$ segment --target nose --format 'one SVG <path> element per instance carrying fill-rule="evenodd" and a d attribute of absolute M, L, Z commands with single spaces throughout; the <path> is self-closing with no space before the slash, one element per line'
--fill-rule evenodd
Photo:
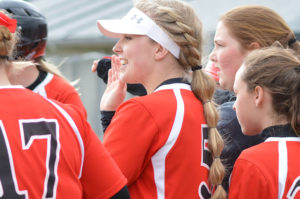
<path fill-rule="evenodd" d="M 217 62 L 216 61 L 215 48 L 214 48 L 209 55 L 209 59 L 213 62 Z"/>
<path fill-rule="evenodd" d="M 114 51 L 116 54 L 120 54 L 122 51 L 122 49 L 120 43 L 120 39 L 113 47 L 112 51 L 113 49 L 113 53 Z"/>

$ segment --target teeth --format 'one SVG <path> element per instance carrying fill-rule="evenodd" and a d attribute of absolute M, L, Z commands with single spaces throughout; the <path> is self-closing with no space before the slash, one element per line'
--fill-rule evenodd
<path fill-rule="evenodd" d="M 124 58 L 120 58 L 121 64 L 124 65 L 128 63 L 128 60 Z"/>

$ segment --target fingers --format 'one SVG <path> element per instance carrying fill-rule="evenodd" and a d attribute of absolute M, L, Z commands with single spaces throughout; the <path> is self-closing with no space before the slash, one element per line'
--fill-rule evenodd
<path fill-rule="evenodd" d="M 113 79 L 112 75 L 113 77 L 113 73 L 112 69 L 109 69 L 108 73 L 108 77 L 107 84 L 110 85 L 113 80 L 111 79 Z"/>
<path fill-rule="evenodd" d="M 112 58 L 112 68 L 114 72 L 114 73 L 119 72 L 119 69 L 121 65 L 121 62 L 119 57 L 115 55 L 113 55 Z"/>
<path fill-rule="evenodd" d="M 113 76 L 114 75 L 116 79 L 119 79 L 119 75 L 121 64 L 120 58 L 118 56 L 114 55 L 112 57 L 112 67 L 111 67 L 113 72 Z"/>
<path fill-rule="evenodd" d="M 92 72 L 96 72 L 99 60 L 98 58 L 98 60 L 94 60 L 92 65 L 91 70 Z"/>
<path fill-rule="evenodd" d="M 111 60 L 111 68 L 108 72 L 108 84 L 111 84 L 113 82 L 118 81 L 119 86 L 124 87 L 125 82 L 123 82 L 123 81 L 120 77 L 120 67 L 122 66 L 120 58 L 116 55 L 112 55 Z M 95 63 L 94 64 L 95 66 Z"/>

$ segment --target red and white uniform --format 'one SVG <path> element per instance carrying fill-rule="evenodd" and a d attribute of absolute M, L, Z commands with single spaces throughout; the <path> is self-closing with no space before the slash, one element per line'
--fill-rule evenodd
<path fill-rule="evenodd" d="M 146 96 L 133 98 L 123 103 L 117 110 L 110 124 L 106 130 L 104 136 L 104 145 L 110 153 L 128 180 L 128 187 L 131 198 L 136 199 L 146 198 L 149 199 L 155 199 L 210 198 L 210 186 L 208 183 L 209 166 L 211 162 L 210 154 L 207 148 L 207 127 L 203 112 L 203 107 L 201 102 L 196 98 L 191 90 L 190 85 L 183 83 L 171 83 L 162 85 L 151 94 Z"/>
<path fill-rule="evenodd" d="M 13 199 L 26 198 L 32 199 L 41 198 L 50 198 L 63 199 L 70 198 L 74 199 L 89 198 L 93 199 L 98 198 L 108 198 L 114 195 L 126 185 L 126 179 L 103 146 L 97 136 L 93 131 L 83 115 L 75 106 L 57 103 L 47 99 L 20 86 L 10 86 L 8 87 L 0 87 L 0 198 L 15 198 Z"/>
<path fill-rule="evenodd" d="M 60 102 L 64 104 L 72 104 L 79 108 L 83 113 L 87 116 L 86 110 L 76 89 L 65 80 L 62 78 L 56 75 L 54 75 L 48 72 L 46 76 L 42 81 L 38 83 L 33 90 L 35 92 L 40 94 L 41 95 L 50 99 L 53 99 Z"/>
<path fill-rule="evenodd" d="M 300 145 L 300 137 L 270 137 L 265 142 L 245 150 L 241 153 L 234 166 L 231 178 L 231 181 L 229 189 L 229 198 L 234 199 L 259 199 L 263 198 L 282 199 L 292 199 L 300 198 L 300 161 L 299 157 Z"/>

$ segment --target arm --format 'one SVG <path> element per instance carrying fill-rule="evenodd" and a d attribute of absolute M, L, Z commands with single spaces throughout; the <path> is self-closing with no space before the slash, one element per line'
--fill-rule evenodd
<path fill-rule="evenodd" d="M 100 110 L 103 111 L 115 111 L 118 107 L 124 100 L 126 95 L 126 84 L 120 77 L 120 72 L 121 62 L 119 58 L 113 54 L 112 59 L 112 68 L 109 70 L 108 75 L 108 79 L 107 86 L 102 96 L 100 104 Z"/>
<path fill-rule="evenodd" d="M 101 142 L 97 136 L 89 126 L 86 135 L 84 139 L 84 145 L 85 149 L 84 162 L 82 173 L 81 181 L 83 189 L 84 194 L 83 195 L 85 199 L 94 198 L 109 198 L 117 194 L 126 185 L 127 181 L 126 179 L 110 155 L 106 150 Z M 122 191 L 120 194 L 124 192 Z"/>
<path fill-rule="evenodd" d="M 113 199 L 130 199 L 130 197 L 127 186 L 124 187 L 116 194 L 112 197 L 110 198 Z"/>
<path fill-rule="evenodd" d="M 85 118 L 78 108 L 73 105 L 64 105 L 64 108 L 72 118 L 74 120 L 74 124 L 70 123 L 73 127 L 74 131 L 74 136 L 76 136 L 78 141 L 78 146 L 76 146 L 80 148 L 77 153 L 75 150 L 73 152 L 76 158 L 74 158 L 74 164 L 71 160 L 70 164 L 75 165 L 74 169 L 78 174 L 78 180 L 81 184 L 83 195 L 82 193 L 82 198 L 86 199 L 99 198 L 109 198 L 113 196 L 118 192 L 126 185 L 127 181 L 119 168 L 105 148 L 96 134 L 92 129 L 90 125 Z"/>
<path fill-rule="evenodd" d="M 155 145 L 155 141 L 159 139 L 159 131 L 155 121 L 154 121 L 149 113 L 143 105 L 133 99 L 130 99 L 122 104 L 118 109 L 115 114 L 109 126 L 106 130 L 103 141 L 105 147 L 109 152 L 118 165 L 121 170 L 125 176 L 128 180 L 128 186 L 134 182 L 135 182 L 151 159 L 152 155 L 158 150 L 152 145 L 159 147 Z"/>
<path fill-rule="evenodd" d="M 103 131 L 104 134 L 105 132 L 105 131 L 111 122 L 112 119 L 115 113 L 115 111 L 100 111 L 101 117 L 101 123 Z"/>

